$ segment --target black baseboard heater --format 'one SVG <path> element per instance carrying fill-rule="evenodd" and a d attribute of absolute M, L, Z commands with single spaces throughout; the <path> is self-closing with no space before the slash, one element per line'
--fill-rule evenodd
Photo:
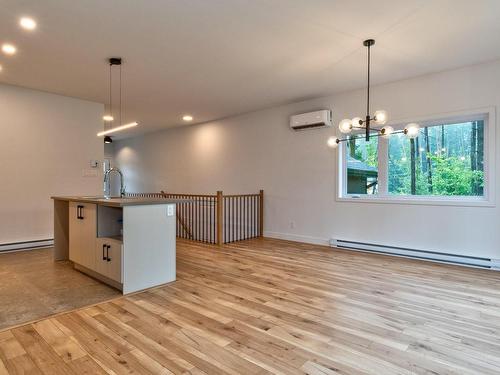
<path fill-rule="evenodd" d="M 500 259 L 493 259 L 484 257 L 468 256 L 464 255 L 423 250 L 384 245 L 370 243 L 351 241 L 339 239 L 330 239 L 330 246 L 350 250 L 374 253 L 397 256 L 436 262 L 472 267 L 496 270 L 500 271 Z"/>
<path fill-rule="evenodd" d="M 32 249 L 43 248 L 53 246 L 54 242 L 53 239 L 40 239 L 42 240 L 37 240 L 17 242 L 10 243 L 0 244 L 0 253 L 5 252 L 25 250 Z"/>

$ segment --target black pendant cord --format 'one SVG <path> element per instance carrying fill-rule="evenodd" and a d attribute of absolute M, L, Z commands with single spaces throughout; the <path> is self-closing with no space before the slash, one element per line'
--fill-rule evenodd
<path fill-rule="evenodd" d="M 112 64 L 110 64 L 109 67 L 109 107 L 110 115 L 113 119 L 111 122 L 112 125 L 114 118 L 113 117 L 112 102 Z"/>
<path fill-rule="evenodd" d="M 384 134 L 386 133 L 379 130 L 378 129 L 376 134 L 370 134 L 370 138 L 375 137 L 379 137 L 390 136 L 398 134 L 407 134 L 407 130 L 406 129 L 402 130 L 394 131 L 388 134 Z M 338 140 L 337 144 L 341 142 L 345 142 L 351 140 L 362 139 L 365 137 L 361 136 L 350 136 L 350 137 L 339 139 Z"/>
<path fill-rule="evenodd" d="M 120 63 L 119 70 L 119 82 L 120 86 L 119 97 L 119 123 L 120 127 L 123 123 L 122 122 L 122 67 Z"/>
<path fill-rule="evenodd" d="M 119 78 L 119 99 L 119 106 L 117 116 L 117 120 L 121 125 L 122 119 L 122 77 L 121 62 L 121 58 L 117 57 L 112 57 L 108 59 L 109 63 L 109 114 L 105 116 L 110 116 L 110 121 L 103 120 L 106 122 L 110 122 L 109 126 L 104 122 L 104 129 L 109 128 L 107 129 L 113 128 L 115 122 L 115 118 L 113 110 L 113 65 L 120 65 Z M 106 136 L 104 140 L 105 143 L 111 143 L 112 141 L 111 136 Z"/>

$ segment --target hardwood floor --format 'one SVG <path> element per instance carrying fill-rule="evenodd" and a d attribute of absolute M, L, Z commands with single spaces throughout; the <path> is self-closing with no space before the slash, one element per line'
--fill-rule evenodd
<path fill-rule="evenodd" d="M 85 275 L 75 270 L 70 262 L 54 262 L 52 248 L 0 254 L 0 330 L 10 327 L 53 315 L 62 312 L 108 300 L 121 294 L 120 292 Z"/>
<path fill-rule="evenodd" d="M 255 239 L 218 248 L 196 243 L 182 242 L 178 243 L 178 281 L 172 284 L 41 321 L 0 333 L 0 373 L 91 374 L 111 373 L 164 374 L 259 374 L 269 373 L 290 374 L 500 374 L 500 273 L 382 256 L 328 249 L 323 247 L 266 239 Z"/>

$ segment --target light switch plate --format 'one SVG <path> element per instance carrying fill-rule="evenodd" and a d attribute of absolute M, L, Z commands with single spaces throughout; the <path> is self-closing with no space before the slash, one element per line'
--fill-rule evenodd
<path fill-rule="evenodd" d="M 174 215 L 174 211 L 175 207 L 174 205 L 168 205 L 167 208 L 167 216 L 172 216 Z"/>
<path fill-rule="evenodd" d="M 91 160 L 90 163 L 90 167 L 93 168 L 98 168 L 99 166 L 99 161 L 97 160 Z"/>

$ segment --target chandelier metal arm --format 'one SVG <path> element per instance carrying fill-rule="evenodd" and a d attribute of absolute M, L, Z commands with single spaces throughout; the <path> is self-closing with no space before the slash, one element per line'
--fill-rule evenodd
<path fill-rule="evenodd" d="M 370 126 L 369 130 L 373 132 L 378 132 L 382 131 L 382 128 L 377 128 Z M 361 125 L 357 127 L 353 127 L 353 130 L 359 129 L 360 130 L 365 130 L 368 128 L 365 126 Z"/>
<path fill-rule="evenodd" d="M 344 142 L 351 140 L 361 139 L 365 137 L 364 136 L 360 136 L 356 137 L 354 136 L 349 137 L 340 139 L 337 139 L 337 143 Z M 379 130 L 377 131 L 379 132 L 375 134 L 371 133 L 370 132 L 369 139 L 373 137 L 383 137 L 385 134 Z M 399 134 L 407 134 L 407 130 L 405 129 L 403 130 L 395 131 L 391 133 L 390 134 L 390 135 Z"/>

